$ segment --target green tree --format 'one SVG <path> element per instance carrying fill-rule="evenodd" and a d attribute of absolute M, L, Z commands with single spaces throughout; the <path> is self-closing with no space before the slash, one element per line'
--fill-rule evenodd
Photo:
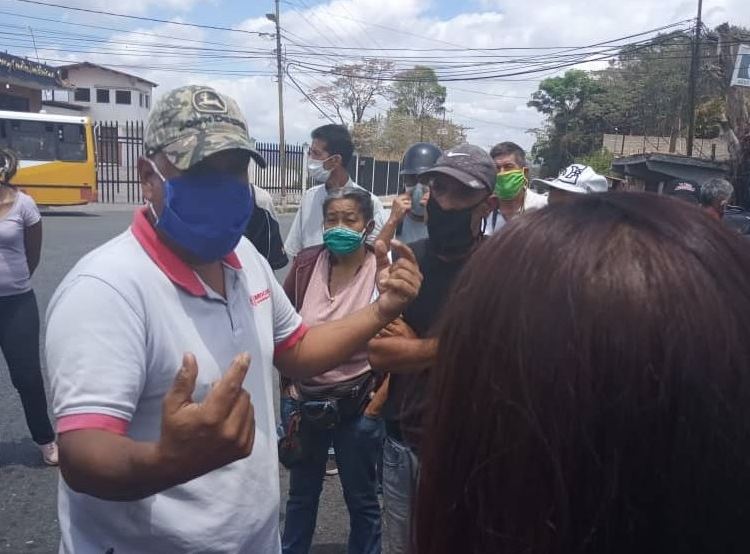
<path fill-rule="evenodd" d="M 425 66 L 416 66 L 411 69 L 399 73 L 395 76 L 392 88 L 392 96 L 395 112 L 400 115 L 410 117 L 419 122 L 422 137 L 424 139 L 426 123 L 430 118 L 436 118 L 444 113 L 447 91 L 446 87 L 440 85 L 437 75 L 433 69 Z"/>
<path fill-rule="evenodd" d="M 388 80 L 394 64 L 390 61 L 375 59 L 367 59 L 360 63 L 335 66 L 331 71 L 332 79 L 330 83 L 313 89 L 310 94 L 313 99 L 334 112 L 342 125 L 352 126 L 362 122 L 368 109 L 377 105 L 378 99 L 388 99 L 392 91 Z"/>
<path fill-rule="evenodd" d="M 610 172 L 614 158 L 614 154 L 605 148 L 602 149 L 587 155 L 579 157 L 575 162 L 592 167 L 599 174 L 606 174 Z"/>
<path fill-rule="evenodd" d="M 575 159 L 600 151 L 603 133 L 670 137 L 673 152 L 678 137 L 687 134 L 686 123 L 688 119 L 687 90 L 692 44 L 691 32 L 679 31 L 658 36 L 647 43 L 625 46 L 605 70 L 590 72 L 571 70 L 563 76 L 542 81 L 529 104 L 546 116 L 546 127 L 539 133 L 532 153 L 537 161 L 544 160 L 544 171 L 553 174 Z M 696 137 L 701 138 L 714 138 L 720 130 L 722 97 L 721 74 L 717 71 L 716 32 L 708 32 L 701 42 L 698 88 Z"/>
<path fill-rule="evenodd" d="M 605 128 L 605 122 L 602 116 L 602 102 L 604 95 L 604 90 L 600 83 L 587 72 L 579 70 L 568 70 L 563 77 L 548 78 L 542 81 L 528 104 L 547 116 L 548 125 L 538 136 L 532 154 L 537 161 L 541 161 L 545 174 L 554 174 L 574 160 L 578 156 L 591 152 L 601 140 L 600 131 Z"/>
<path fill-rule="evenodd" d="M 466 128 L 451 121 L 431 117 L 418 120 L 410 116 L 401 114 L 394 110 L 390 110 L 387 115 L 371 119 L 355 126 L 353 132 L 353 139 L 359 153 L 385 159 L 400 160 L 408 146 L 422 140 L 433 143 L 444 149 L 458 145 L 466 141 Z"/>

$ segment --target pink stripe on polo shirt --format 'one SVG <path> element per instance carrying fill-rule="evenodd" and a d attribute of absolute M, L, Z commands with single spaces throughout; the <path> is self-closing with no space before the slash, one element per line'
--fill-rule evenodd
<path fill-rule="evenodd" d="M 274 355 L 275 356 L 293 347 L 302 339 L 309 329 L 305 324 L 301 324 L 292 334 L 279 344 L 275 346 Z"/>
<path fill-rule="evenodd" d="M 56 425 L 57 433 L 60 434 L 71 431 L 80 430 L 89 430 L 94 429 L 108 431 L 120 435 L 126 435 L 129 422 L 127 420 L 104 414 L 78 414 L 65 416 L 58 418 Z"/>

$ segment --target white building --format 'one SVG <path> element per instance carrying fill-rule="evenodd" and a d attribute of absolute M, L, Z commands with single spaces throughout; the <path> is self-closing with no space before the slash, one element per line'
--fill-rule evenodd
<path fill-rule="evenodd" d="M 140 77 L 88 62 L 84 62 L 59 67 L 60 75 L 72 88 L 68 90 L 57 89 L 44 91 L 42 107 L 47 113 L 70 114 L 89 116 L 95 122 L 114 122 L 139 121 L 146 122 L 153 101 L 153 90 L 157 84 Z"/>

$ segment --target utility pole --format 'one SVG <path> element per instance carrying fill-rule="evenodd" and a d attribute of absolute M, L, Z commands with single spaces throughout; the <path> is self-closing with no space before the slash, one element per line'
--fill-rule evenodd
<path fill-rule="evenodd" d="M 287 174 L 286 153 L 283 98 L 283 84 L 284 78 L 280 28 L 280 0 L 275 0 L 275 14 L 266 14 L 266 18 L 274 22 L 276 30 L 276 49 L 277 69 L 278 91 L 278 109 L 279 131 L 279 164 L 281 195 L 281 204 L 282 208 L 286 208 L 287 204 Z"/>
<path fill-rule="evenodd" d="M 687 156 L 693 156 L 693 149 L 695 133 L 695 103 L 696 89 L 699 70 L 700 37 L 702 22 L 702 0 L 698 0 L 698 8 L 693 45 L 688 95 L 688 133 L 686 149 Z"/>

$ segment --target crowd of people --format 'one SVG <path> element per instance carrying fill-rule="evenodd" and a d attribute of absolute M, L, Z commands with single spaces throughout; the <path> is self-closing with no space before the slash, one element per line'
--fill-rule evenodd
<path fill-rule="evenodd" d="M 47 312 L 46 362 L 56 429 L 48 422 L 39 355 L 39 316 L 29 280 L 39 261 L 42 223 L 32 200 L 11 186 L 13 159 L 8 153 L 0 171 L 0 342 L 32 433 L 48 464 L 60 463 L 59 506 L 62 553 L 306 553 L 311 550 L 327 463 L 333 454 L 349 516 L 349 554 L 518 553 L 747 552 L 746 524 L 750 523 L 750 320 L 750 246 L 722 220 L 735 191 L 726 180 L 668 182 L 663 193 L 610 192 L 607 178 L 585 165 L 573 164 L 552 179 L 532 179 L 524 150 L 512 142 L 501 142 L 489 151 L 467 143 L 442 151 L 428 142 L 414 144 L 403 154 L 403 187 L 388 213 L 379 199 L 353 182 L 347 169 L 355 147 L 345 126 L 325 125 L 312 131 L 308 170 L 316 185 L 305 192 L 285 244 L 268 193 L 248 182 L 248 164 L 266 165 L 250 141 L 247 125 L 236 101 L 208 87 L 188 86 L 166 93 L 151 112 L 139 170 L 146 206 L 136 211 L 130 229 L 82 258 L 58 287 Z M 290 484 L 281 533 L 278 462 L 289 468 Z M 272 272 L 292 262 L 283 286 Z M 278 427 L 274 394 L 281 396 Z"/>

